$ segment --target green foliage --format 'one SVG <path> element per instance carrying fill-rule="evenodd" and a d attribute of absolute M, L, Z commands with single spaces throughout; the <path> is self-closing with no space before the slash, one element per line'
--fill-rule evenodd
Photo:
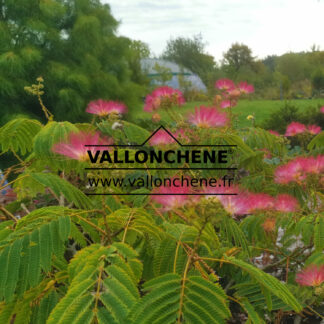
<path fill-rule="evenodd" d="M 244 234 L 240 227 L 238 226 L 234 220 L 226 216 L 223 220 L 224 226 L 224 230 L 225 230 L 228 242 L 234 242 L 234 246 L 239 247 L 250 256 L 251 256 L 248 244 Z"/>
<path fill-rule="evenodd" d="M 175 323 L 179 316 L 187 323 L 225 323 L 225 319 L 230 316 L 230 312 L 226 302 L 226 295 L 220 286 L 200 277 L 190 276 L 183 283 L 180 275 L 170 273 L 153 279 L 144 284 L 144 291 L 148 293 L 135 305 L 131 311 L 130 316 L 132 323 L 150 323 L 153 321 L 156 323 Z"/>
<path fill-rule="evenodd" d="M 281 134 L 284 134 L 286 130 L 287 125 L 291 123 L 291 122 L 298 121 L 299 117 L 299 114 L 298 109 L 296 106 L 292 105 L 288 102 L 287 102 L 277 111 L 272 113 L 269 117 L 263 124 L 263 128 L 277 131 Z"/>
<path fill-rule="evenodd" d="M 323 265 L 324 225 L 322 208 L 323 194 L 318 180 L 320 175 L 315 173 L 311 175 L 311 185 L 301 186 L 297 183 L 288 188 L 273 181 L 275 168 L 291 154 L 298 154 L 301 149 L 288 151 L 285 140 L 258 127 L 213 129 L 190 128 L 181 118 L 173 120 L 181 125 L 193 139 L 194 143 L 234 145 L 228 165 L 239 170 L 234 176 L 238 197 L 207 197 L 203 195 L 182 201 L 172 195 L 159 203 L 146 195 L 150 189 L 131 184 L 125 187 L 87 188 L 98 194 L 104 190 L 114 195 L 96 195 L 89 197 L 82 190 L 87 184 L 88 176 L 106 177 L 107 170 L 88 170 L 89 161 L 70 160 L 52 152 L 53 145 L 67 140 L 71 132 L 99 130 L 120 145 L 141 144 L 152 134 L 148 130 L 128 121 L 122 121 L 115 115 L 91 124 L 49 121 L 45 126 L 28 119 L 15 119 L 0 129 L 0 142 L 4 151 L 12 150 L 20 161 L 18 173 L 9 173 L 13 183 L 1 184 L 0 231 L 0 324 L 18 324 L 79 324 L 198 323 L 225 323 L 246 315 L 247 323 L 263 323 L 299 314 L 305 309 L 319 314 L 322 301 L 320 287 L 303 287 L 296 283 L 296 266 L 303 268 L 313 264 Z M 208 170 L 198 170 L 196 164 L 192 170 L 140 170 L 110 170 L 112 177 L 133 179 L 147 175 L 172 177 L 181 174 L 192 177 L 215 177 L 219 180 L 224 174 L 223 170 L 212 173 Z M 260 200 L 269 198 L 274 204 L 278 201 L 264 194 L 290 193 L 299 200 L 300 207 L 294 213 L 275 210 L 274 206 L 251 209 L 246 198 L 256 199 L 252 192 L 261 193 Z M 323 144 L 321 133 L 305 144 L 303 155 L 317 155 Z M 10 184 L 17 195 L 14 202 L 7 204 L 5 198 Z M 79 24 L 86 23 L 90 30 L 99 23 L 94 19 L 86 19 Z M 119 195 L 118 192 L 141 193 L 136 197 Z M 264 160 L 265 148 L 275 158 Z M 6 128 L 11 135 L 9 145 L 4 136 Z M 221 163 L 209 163 L 213 167 L 218 167 Z M 251 196 L 245 195 L 245 190 L 250 190 Z M 151 149 L 145 145 L 142 150 Z M 99 166 L 110 166 L 106 163 Z"/>
<path fill-rule="evenodd" d="M 205 53 L 205 45 L 203 41 L 202 36 L 198 34 L 190 38 L 179 37 L 175 39 L 171 39 L 167 42 L 167 46 L 162 54 L 162 58 L 172 61 L 188 69 L 199 76 L 206 85 L 209 83 L 209 75 L 215 70 L 216 64 L 213 57 Z"/>
<path fill-rule="evenodd" d="M 253 64 L 254 58 L 253 58 L 251 49 L 247 46 L 243 44 L 235 43 L 233 44 L 232 44 L 230 48 L 223 56 L 224 64 L 229 71 L 230 69 L 230 73 L 237 73 L 241 69 L 244 67 L 251 67 Z M 235 77 L 235 74 L 234 76 L 231 77 Z"/>
<path fill-rule="evenodd" d="M 17 118 L 19 119 L 14 119 L 7 123 L 2 127 L 0 129 L 0 143 L 2 152 L 12 151 L 24 155 L 28 152 L 32 151 L 33 147 L 33 139 L 37 133 L 41 130 L 42 125 L 36 120 L 27 119 L 23 118 Z"/>
<path fill-rule="evenodd" d="M 69 202 L 73 203 L 76 207 L 80 208 L 89 209 L 93 206 L 89 198 L 81 191 L 67 181 L 53 174 L 39 173 L 33 173 L 29 175 L 35 180 L 44 186 L 52 189 L 54 193 L 58 196 L 63 195 L 67 200 Z"/>
<path fill-rule="evenodd" d="M 90 323 L 96 316 L 101 323 L 107 319 L 113 323 L 126 323 L 126 318 L 129 311 L 139 298 L 139 293 L 136 286 L 141 275 L 141 264 L 136 260 L 137 255 L 135 251 L 123 244 L 117 244 L 106 247 L 94 244 L 77 253 L 71 261 L 68 270 L 70 281 L 70 286 L 65 296 L 58 303 L 52 311 L 48 319 L 47 323 L 51 324 L 64 323 Z"/>
<path fill-rule="evenodd" d="M 154 79 L 153 80 L 157 82 L 159 84 L 164 85 L 169 81 L 172 79 L 172 70 L 169 68 L 162 66 L 157 63 L 155 63 L 154 67 L 153 65 L 153 70 L 156 71 L 156 75 L 154 75 Z"/>
<path fill-rule="evenodd" d="M 5 299 L 8 303 L 13 299 L 15 291 L 19 296 L 26 291 L 29 287 L 35 287 L 39 282 L 41 278 L 41 270 L 46 272 L 50 270 L 51 264 L 51 259 L 53 254 L 60 255 L 64 252 L 64 248 L 63 244 L 67 239 L 70 232 L 70 223 L 69 210 L 65 208 L 55 207 L 48 207 L 36 210 L 19 221 L 14 231 L 1 241 L 0 250 L 1 278 L 0 295 L 0 299 Z"/>
<path fill-rule="evenodd" d="M 316 252 L 320 252 L 324 250 L 324 217 L 320 215 L 316 218 L 315 226 L 314 227 L 314 242 L 315 250 Z"/>
<path fill-rule="evenodd" d="M 262 126 L 266 129 L 270 129 L 275 130 L 284 135 L 287 125 L 293 122 L 298 122 L 302 123 L 306 125 L 316 125 L 322 128 L 324 127 L 324 115 L 319 111 L 319 107 L 313 107 L 309 105 L 304 109 L 302 110 L 292 103 L 288 102 L 284 102 L 286 103 L 279 109 L 273 112 L 267 119 L 263 121 Z"/>
<path fill-rule="evenodd" d="M 311 150 L 315 148 L 323 148 L 324 144 L 324 132 L 321 132 L 312 139 L 308 145 L 308 149 Z"/>
<path fill-rule="evenodd" d="M 278 279 L 241 260 L 232 257 L 226 259 L 230 263 L 239 267 L 244 271 L 245 271 L 264 288 L 276 296 L 288 305 L 290 306 L 297 312 L 301 311 L 302 307 L 301 305 L 285 285 L 282 284 Z"/>
<path fill-rule="evenodd" d="M 37 99 L 24 92 L 24 87 L 32 83 L 41 74 L 45 81 L 45 104 L 51 107 L 57 120 L 68 118 L 75 121 L 88 118 L 84 111 L 89 101 L 100 98 L 121 100 L 126 102 L 130 107 L 139 103 L 142 88 L 131 81 L 131 74 L 134 69 L 133 57 L 135 53 L 130 40 L 116 35 L 118 24 L 111 14 L 109 5 L 102 4 L 98 1 L 82 1 L 78 0 L 64 1 L 17 1 L 5 0 L 2 4 L 2 17 L 0 29 L 1 40 L 0 53 L 0 88 L 1 98 L 0 102 L 4 115 L 22 112 L 42 117 L 38 109 Z M 133 77 L 133 81 L 143 83 L 137 77 Z M 19 107 L 14 103 L 19 101 Z"/>

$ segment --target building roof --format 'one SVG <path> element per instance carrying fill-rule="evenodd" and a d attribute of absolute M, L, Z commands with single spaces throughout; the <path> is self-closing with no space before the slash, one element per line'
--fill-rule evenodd
<path fill-rule="evenodd" d="M 175 88 L 180 89 L 178 77 L 179 75 L 183 75 L 186 81 L 190 81 L 191 85 L 191 88 L 202 91 L 207 91 L 206 87 L 198 75 L 194 74 L 193 72 L 186 68 L 182 68 L 177 64 L 173 62 L 161 59 L 155 59 L 147 58 L 141 60 L 141 64 L 142 70 L 146 72 L 146 74 L 150 77 L 158 76 L 160 74 L 153 68 L 157 64 L 163 67 L 170 69 L 172 75 L 172 79 L 165 84 L 169 86 Z M 153 83 L 157 84 L 158 82 L 154 79 Z"/>

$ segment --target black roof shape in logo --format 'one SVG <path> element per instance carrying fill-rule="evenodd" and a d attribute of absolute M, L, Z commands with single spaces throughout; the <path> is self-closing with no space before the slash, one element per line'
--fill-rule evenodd
<path fill-rule="evenodd" d="M 204 145 L 194 144 L 196 145 L 190 144 L 184 144 L 180 143 L 174 135 L 167 129 L 162 125 L 161 125 L 141 144 L 102 144 L 84 145 L 87 147 L 141 147 L 145 145 L 154 135 L 162 129 L 163 130 L 169 134 L 169 135 L 179 146 L 184 147 L 236 147 L 237 145 L 224 144 Z"/>

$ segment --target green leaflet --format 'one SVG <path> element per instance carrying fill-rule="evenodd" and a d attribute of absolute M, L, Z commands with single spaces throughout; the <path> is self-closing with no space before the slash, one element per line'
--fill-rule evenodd
<path fill-rule="evenodd" d="M 267 148 L 272 154 L 277 156 L 281 156 L 286 153 L 287 149 L 284 140 L 281 138 L 276 136 L 261 128 L 249 128 L 247 135 L 246 144 L 250 146 L 253 150 L 258 149 L 262 149 Z"/>
<path fill-rule="evenodd" d="M 52 291 L 49 295 L 42 299 L 38 307 L 35 309 L 31 319 L 31 323 L 36 324 L 41 324 L 46 323 L 46 321 L 50 313 L 56 304 L 58 300 L 58 296 L 56 292 Z"/>
<path fill-rule="evenodd" d="M 0 323 L 6 324 L 10 324 L 11 319 L 12 315 L 12 313 L 15 307 L 15 303 L 14 302 L 8 303 L 3 302 L 1 303 L 0 304 Z"/>
<path fill-rule="evenodd" d="M 70 217 L 63 214 L 70 212 L 68 209 L 61 207 L 46 207 L 33 211 L 18 222 L 15 231 L 8 235 L 5 240 L 1 242 L 0 251 L 0 266 L 3 265 L 0 274 L 0 299 L 4 298 L 6 301 L 10 301 L 14 294 L 19 281 L 17 292 L 19 296 L 30 287 L 36 286 L 39 282 L 41 269 L 48 271 L 50 267 L 52 254 L 59 251 L 54 248 L 59 244 L 61 251 L 65 240 L 67 239 L 70 231 Z M 61 229 L 61 234 L 59 234 L 59 225 Z"/>
<path fill-rule="evenodd" d="M 34 139 L 34 151 L 36 156 L 47 159 L 54 156 L 54 154 L 51 150 L 54 144 L 65 140 L 70 132 L 79 132 L 76 126 L 68 122 L 56 122 L 52 121 L 46 124 Z"/>
<path fill-rule="evenodd" d="M 297 312 L 299 312 L 303 309 L 301 305 L 285 285 L 281 283 L 278 279 L 243 261 L 232 257 L 226 257 L 230 264 L 235 265 L 239 267 L 243 270 L 249 273 L 251 277 L 259 283 L 263 287 L 268 290 L 273 294 L 290 306 Z"/>
<path fill-rule="evenodd" d="M 170 274 L 170 273 L 155 278 L 144 284 L 144 289 L 148 292 L 133 308 L 129 316 L 131 323 L 174 323 L 179 315 L 179 311 L 181 306 L 183 320 L 186 324 L 196 320 L 192 323 L 225 323 L 225 319 L 231 316 L 226 301 L 226 295 L 220 286 L 200 277 L 194 276 L 188 277 L 184 285 L 182 305 L 180 302 L 182 290 L 182 277 L 177 274 Z"/>
<path fill-rule="evenodd" d="M 127 208 L 123 207 L 109 214 L 107 218 L 108 225 L 114 230 L 117 230 L 123 227 L 127 227 L 127 233 L 134 233 L 138 236 L 148 235 L 157 239 L 160 239 L 164 234 L 160 227 L 156 225 L 153 217 L 149 214 L 142 208 Z M 126 235 L 126 243 L 127 241 L 128 235 Z"/>
<path fill-rule="evenodd" d="M 314 240 L 315 252 L 319 252 L 323 251 L 324 247 L 324 216 L 322 215 L 318 215 L 316 219 L 315 225 L 314 228 Z"/>
<path fill-rule="evenodd" d="M 271 297 L 271 301 L 268 300 L 268 303 L 271 303 L 272 309 L 274 311 L 276 310 L 291 311 L 292 307 L 283 302 L 283 301 L 273 294 L 268 292 L 269 296 L 268 294 L 267 298 L 264 294 L 265 288 L 264 288 L 254 281 L 244 281 L 244 282 L 231 287 L 237 291 L 235 294 L 236 298 L 246 300 L 251 304 L 256 311 L 264 312 L 264 308 L 267 303 L 266 299 Z"/>
<path fill-rule="evenodd" d="M 248 243 L 242 230 L 232 218 L 226 216 L 223 219 L 228 239 L 229 242 L 231 242 L 233 238 L 236 247 L 240 247 L 249 255 L 247 256 L 251 256 L 251 254 L 249 248 Z"/>
<path fill-rule="evenodd" d="M 322 148 L 324 145 L 324 131 L 322 131 L 322 132 L 316 135 L 310 142 L 307 147 L 309 151 L 310 150 L 313 150 L 315 148 Z"/>
<path fill-rule="evenodd" d="M 8 255 L 8 263 L 9 267 L 7 275 L 7 278 L 4 284 L 4 297 L 6 301 L 10 301 L 13 296 L 16 286 L 18 279 L 19 270 L 20 264 L 20 255 L 22 244 L 22 239 L 16 239 L 10 247 L 10 249 Z"/>
<path fill-rule="evenodd" d="M 90 323 L 95 315 L 98 318 L 99 322 L 105 319 L 113 319 L 111 323 L 126 323 L 126 317 L 130 308 L 139 300 L 139 294 L 137 286 L 141 273 L 139 275 L 134 271 L 130 262 L 136 260 L 137 254 L 133 249 L 126 245 L 121 243 L 117 243 L 107 247 L 97 244 L 93 244 L 79 251 L 70 262 L 68 271 L 71 283 L 66 294 L 58 303 L 52 311 L 48 319 L 47 324 L 77 324 Z M 99 290 L 99 295 L 94 294 Z"/>
<path fill-rule="evenodd" d="M 91 200 L 81 191 L 67 181 L 63 179 L 56 175 L 48 173 L 31 173 L 30 176 L 44 186 L 51 188 L 58 197 L 62 193 L 66 199 L 70 202 L 72 202 L 79 208 L 91 209 L 92 205 Z"/>
<path fill-rule="evenodd" d="M 247 298 L 242 298 L 241 300 L 240 298 L 240 303 L 244 310 L 247 312 L 249 320 L 254 324 L 264 324 L 265 322 L 261 319 L 259 315 L 251 304 Z"/>
<path fill-rule="evenodd" d="M 187 258 L 187 256 L 182 247 L 177 245 L 177 241 L 170 239 L 166 239 L 161 241 L 159 245 L 155 250 L 153 265 L 153 271 L 155 276 L 159 276 L 168 273 L 173 272 L 174 266 L 176 270 L 176 273 L 180 274 L 183 272 Z"/>
<path fill-rule="evenodd" d="M 37 133 L 41 130 L 42 125 L 39 121 L 31 119 L 22 118 L 18 118 L 10 121 L 0 128 L 0 139 L 1 151 L 5 152 L 11 150 L 17 153 L 20 152 L 21 155 L 24 155 L 28 152 L 32 151 L 33 145 L 33 139 Z"/>
<path fill-rule="evenodd" d="M 183 242 L 188 243 L 194 243 L 195 240 L 198 234 L 198 230 L 196 227 L 184 224 L 175 224 L 167 222 L 164 222 L 163 225 L 168 235 L 171 235 L 174 240 Z M 219 247 L 219 241 L 218 237 L 215 232 L 215 230 L 211 224 L 207 224 L 201 236 L 201 244 L 210 252 Z"/>

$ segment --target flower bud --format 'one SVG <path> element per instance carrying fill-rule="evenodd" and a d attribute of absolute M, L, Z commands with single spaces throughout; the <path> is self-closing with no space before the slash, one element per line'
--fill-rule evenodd
<path fill-rule="evenodd" d="M 152 122 L 156 123 L 160 122 L 161 118 L 161 117 L 158 113 L 154 113 L 156 114 L 153 114 L 152 118 Z"/>

